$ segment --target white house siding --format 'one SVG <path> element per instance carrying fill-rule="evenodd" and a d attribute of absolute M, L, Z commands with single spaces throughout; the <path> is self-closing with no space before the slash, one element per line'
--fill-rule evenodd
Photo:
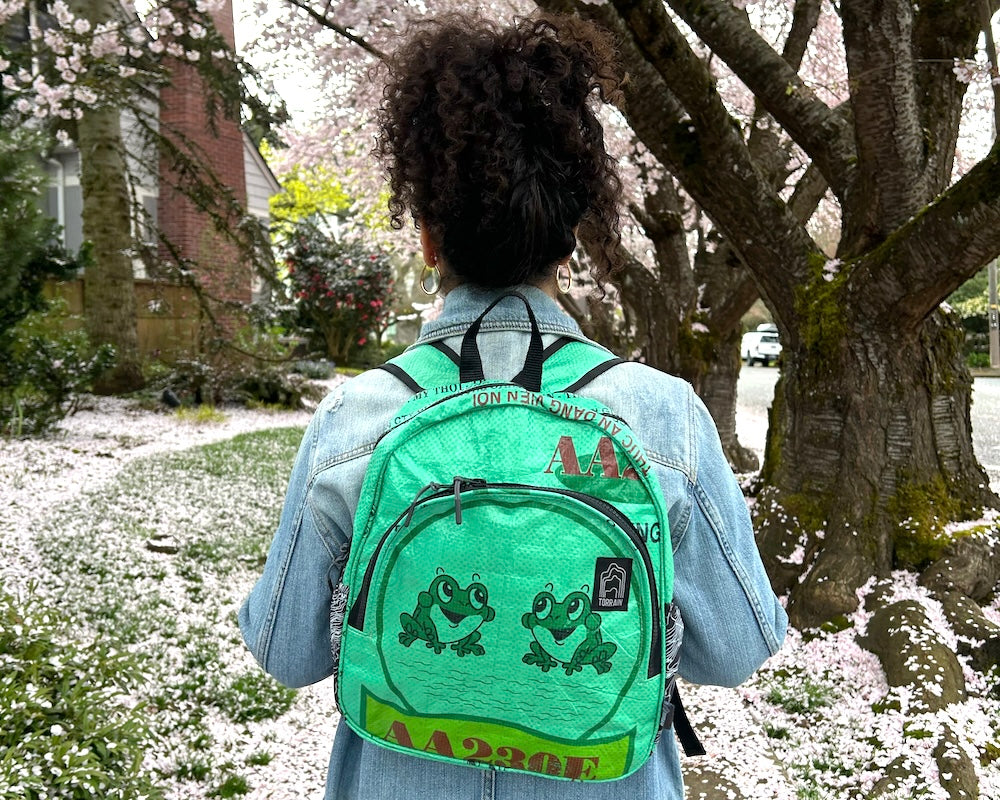
<path fill-rule="evenodd" d="M 248 135 L 243 134 L 244 152 L 245 178 L 247 196 L 247 211 L 258 219 L 266 229 L 270 226 L 269 198 L 280 191 L 280 185 Z M 266 300 L 265 286 L 261 278 L 254 276 L 252 294 L 255 301 Z"/>
<path fill-rule="evenodd" d="M 244 134 L 244 157 L 247 197 L 247 207 L 250 213 L 262 221 L 264 225 L 269 225 L 270 217 L 269 198 L 280 191 L 280 185 L 249 137 Z"/>

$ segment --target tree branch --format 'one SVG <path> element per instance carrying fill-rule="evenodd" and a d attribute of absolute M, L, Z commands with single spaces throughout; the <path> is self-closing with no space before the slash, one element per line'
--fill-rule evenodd
<path fill-rule="evenodd" d="M 788 206 L 796 218 L 804 224 L 811 218 L 817 207 L 826 193 L 828 186 L 825 180 L 815 165 L 810 164 L 796 185 L 788 202 Z"/>
<path fill-rule="evenodd" d="M 670 6 L 716 54 L 720 56 L 747 86 L 759 102 L 778 122 L 817 165 L 836 195 L 842 198 L 853 179 L 855 150 L 851 131 L 842 115 L 836 114 L 805 86 L 790 63 L 777 53 L 752 29 L 745 15 L 723 0 L 668 0 Z"/>
<path fill-rule="evenodd" d="M 820 15 L 822 0 L 796 0 L 793 12 L 793 18 L 791 27 L 783 47 L 782 56 L 787 63 L 797 72 L 800 67 L 808 45 L 809 40 L 818 23 Z"/>
<path fill-rule="evenodd" d="M 925 201 L 942 191 L 951 183 L 964 97 L 969 86 L 955 79 L 953 64 L 955 57 L 972 57 L 982 25 L 977 9 L 984 0 L 976 2 L 943 5 L 936 3 L 921 3 L 915 13 L 913 44 L 915 63 L 912 68 L 915 74 L 927 161 L 926 171 L 930 189 Z"/>
<path fill-rule="evenodd" d="M 578 2 L 572 5 L 583 15 L 595 19 L 618 35 L 621 56 L 630 76 L 623 89 L 626 96 L 625 114 L 635 133 L 655 156 L 676 175 L 687 192 L 710 217 L 747 265 L 753 268 L 761 282 L 761 292 L 773 307 L 794 308 L 794 288 L 802 279 L 801 272 L 809 254 L 819 251 L 804 227 L 796 221 L 754 163 L 739 131 L 715 90 L 712 77 L 671 20 L 659 0 L 616 0 L 615 7 Z"/>
<path fill-rule="evenodd" d="M 856 140 L 858 145 L 859 189 L 852 204 L 845 208 L 844 240 L 841 251 L 849 255 L 866 251 L 906 221 L 938 190 L 928 180 L 924 136 L 915 69 L 913 5 L 910 0 L 895 0 L 874 4 L 867 0 L 843 0 L 842 17 Z"/>
<path fill-rule="evenodd" d="M 739 270 L 735 281 L 730 282 L 727 286 L 727 291 L 720 302 L 713 303 L 709 310 L 709 317 L 708 324 L 711 329 L 721 331 L 728 331 L 738 326 L 742 318 L 760 295 L 755 277 L 746 269 L 740 263 L 733 267 Z"/>
<path fill-rule="evenodd" d="M 876 318 L 885 314 L 885 297 L 894 294 L 903 299 L 894 306 L 894 317 L 916 326 L 949 295 L 1000 251 L 1000 145 L 995 143 L 992 152 L 959 181 L 895 232 L 880 246 L 862 258 L 856 268 L 863 280 L 852 283 L 852 299 Z M 890 276 L 893 285 L 878 293 L 882 299 L 873 296 L 866 275 Z"/>
<path fill-rule="evenodd" d="M 347 28 L 336 23 L 328 14 L 330 3 L 328 2 L 323 12 L 319 12 L 308 3 L 303 0 L 284 0 L 290 5 L 304 12 L 322 26 L 336 33 L 380 60 L 384 61 L 388 58 L 386 54 L 363 38 L 353 33 Z"/>

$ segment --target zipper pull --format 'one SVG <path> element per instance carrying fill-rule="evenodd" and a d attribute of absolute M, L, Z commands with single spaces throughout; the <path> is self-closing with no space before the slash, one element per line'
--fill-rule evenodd
<path fill-rule="evenodd" d="M 411 523 L 416 507 L 419 503 L 423 495 L 430 491 L 437 491 L 445 487 L 435 482 L 431 482 L 418 491 L 414 499 L 407 510 L 404 527 L 408 527 Z"/>
<path fill-rule="evenodd" d="M 455 517 L 456 525 L 462 525 L 461 496 L 461 492 L 464 490 L 480 488 L 485 488 L 488 482 L 484 479 L 471 479 L 458 476 L 455 476 L 453 483 L 453 488 L 455 508 Z"/>

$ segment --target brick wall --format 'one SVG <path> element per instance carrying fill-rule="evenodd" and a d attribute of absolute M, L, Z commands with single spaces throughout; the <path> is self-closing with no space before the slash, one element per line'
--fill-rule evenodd
<path fill-rule="evenodd" d="M 198 263 L 200 281 L 209 294 L 221 300 L 250 303 L 253 277 L 251 268 L 240 259 L 236 248 L 215 229 L 211 219 L 175 188 L 179 178 L 168 156 L 163 155 L 160 165 L 159 223 L 167 239 L 180 249 L 183 256 Z M 192 65 L 175 60 L 173 66 L 173 83 L 161 91 L 161 131 L 175 140 L 187 140 L 241 205 L 246 204 L 246 187 L 242 135 L 238 121 L 216 115 L 214 134 L 209 125 L 205 109 L 205 85 Z M 234 40 L 233 9 L 230 0 L 214 16 L 219 30 L 232 44 Z M 233 218 L 229 224 L 234 225 L 239 221 Z"/>

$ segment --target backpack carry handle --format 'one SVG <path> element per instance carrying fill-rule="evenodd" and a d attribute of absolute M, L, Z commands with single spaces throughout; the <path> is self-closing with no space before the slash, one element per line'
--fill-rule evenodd
<path fill-rule="evenodd" d="M 531 336 L 524 366 L 519 374 L 510 380 L 528 391 L 541 392 L 541 387 L 543 356 L 543 346 L 542 337 L 535 316 L 527 299 L 520 292 L 510 291 L 497 298 L 472 324 L 463 337 L 459 365 L 461 382 L 475 381 L 484 379 L 482 362 L 477 343 L 477 338 L 483 319 L 506 297 L 516 297 L 525 304 L 531 327 Z"/>

